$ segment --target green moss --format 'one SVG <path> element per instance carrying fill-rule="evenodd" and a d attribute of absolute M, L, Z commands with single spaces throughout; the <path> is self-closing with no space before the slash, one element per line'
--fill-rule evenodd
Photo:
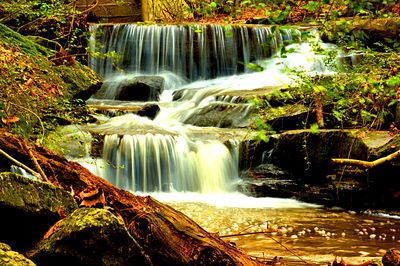
<path fill-rule="evenodd" d="M 12 251 L 8 251 L 0 250 L 0 265 L 5 266 L 33 266 L 37 265 L 35 264 L 30 260 L 26 258 L 22 255 L 16 252 Z"/>
<path fill-rule="evenodd" d="M 81 101 L 74 101 L 77 95 L 90 95 L 90 89 L 100 81 L 100 77 L 88 67 L 77 62 L 71 66 L 55 65 L 49 58 L 51 52 L 18 33 L 0 24 L 0 77 L 0 118 L 18 117 L 18 123 L 0 124 L 14 133 L 28 139 L 43 138 L 59 124 L 78 123 L 85 120 L 87 112 Z"/>
<path fill-rule="evenodd" d="M 57 212 L 61 206 L 67 214 L 71 212 L 78 207 L 71 195 L 65 191 L 50 184 L 32 180 L 13 173 L 2 172 L 4 173 L 0 173 L 0 205 L 8 207 L 22 209 L 26 212 L 30 212 L 35 213 L 44 211 L 47 212 L 57 213 Z"/>
<path fill-rule="evenodd" d="M 88 67 L 78 62 L 72 66 L 61 65 L 56 68 L 59 72 L 68 89 L 69 96 L 75 95 L 80 92 L 87 89 L 95 83 L 100 82 L 101 78 L 92 70 Z"/>
<path fill-rule="evenodd" d="M 56 262 L 61 260 L 66 261 L 70 264 L 89 265 L 146 265 L 141 247 L 128 232 L 123 222 L 109 211 L 104 209 L 86 208 L 80 208 L 75 211 L 63 221 L 49 238 L 41 241 L 38 245 L 32 259 L 47 265 L 52 261 Z"/>
<path fill-rule="evenodd" d="M 31 55 L 40 55 L 49 56 L 52 54 L 51 51 L 36 43 L 32 41 L 20 34 L 12 30 L 6 26 L 0 23 L 0 41 L 10 46 L 17 46 L 25 53 Z"/>

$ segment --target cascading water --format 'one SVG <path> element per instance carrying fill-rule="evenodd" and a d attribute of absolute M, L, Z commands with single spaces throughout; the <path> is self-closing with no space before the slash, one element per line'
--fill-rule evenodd
<path fill-rule="evenodd" d="M 117 134 L 105 136 L 103 152 L 103 159 L 114 164 L 102 169 L 99 174 L 107 177 L 113 183 L 120 187 L 135 191 L 162 191 L 166 192 L 185 191 L 211 193 L 223 192 L 227 190 L 226 185 L 238 176 L 237 169 L 237 162 L 226 146 L 217 141 L 199 141 L 193 142 L 182 136 L 175 136 L 149 133 L 144 135 L 124 135 L 121 139 Z"/>
<path fill-rule="evenodd" d="M 107 78 L 113 76 L 121 70 L 130 73 L 136 72 L 141 73 L 156 74 L 168 71 L 192 81 L 197 80 L 203 80 L 218 77 L 232 75 L 247 71 L 246 65 L 257 60 L 269 57 L 276 52 L 285 40 L 298 39 L 299 31 L 289 29 L 272 32 L 269 27 L 255 27 L 227 25 L 142 25 L 133 24 L 129 25 L 100 26 L 96 25 L 91 28 L 93 35 L 91 43 L 93 51 L 99 51 L 105 54 L 112 52 L 118 54 L 118 60 L 112 57 L 105 59 L 91 58 L 89 64 L 93 69 Z M 99 32 L 103 34 L 100 40 L 95 38 Z"/>
<path fill-rule="evenodd" d="M 105 82 L 101 99 L 96 99 L 96 95 L 90 100 L 101 104 L 106 100 L 113 101 L 118 93 L 120 82 L 132 76 L 143 75 L 157 75 L 166 77 L 165 93 L 161 96 L 162 101 L 158 103 L 161 108 L 160 114 L 153 121 L 133 115 L 126 115 L 113 118 L 103 125 L 97 126 L 97 131 L 102 130 L 106 135 L 103 148 L 103 160 L 109 163 L 97 168 L 96 172 L 118 186 L 135 191 L 149 192 L 156 191 L 186 191 L 206 193 L 214 193 L 232 191 L 231 185 L 238 176 L 237 145 L 229 145 L 230 149 L 219 140 L 193 137 L 188 126 L 182 123 L 198 109 L 216 100 L 215 95 L 233 86 L 228 76 L 243 72 L 251 72 L 244 66 L 258 59 L 267 58 L 274 54 L 284 41 L 299 35 L 297 31 L 288 30 L 272 32 L 269 27 L 259 27 L 208 25 L 139 25 L 92 26 L 93 37 L 99 32 L 104 32 L 101 40 L 92 37 L 92 49 L 96 50 L 100 45 L 102 53 L 117 52 L 121 58 L 117 62 L 113 58 L 103 59 L 94 57 L 90 59 L 91 67 L 112 82 Z M 195 94 L 184 92 L 179 104 L 171 104 L 171 91 L 176 89 L 177 79 L 188 91 L 197 88 Z M 251 109 L 251 105 L 237 107 L 239 113 L 247 116 Z M 182 80 L 204 80 L 189 84 Z M 213 85 L 207 80 L 218 77 Z M 261 76 L 248 77 L 256 81 Z M 123 70 L 127 74 L 121 75 L 118 71 Z M 171 76 L 175 77 L 172 82 L 168 82 Z"/>

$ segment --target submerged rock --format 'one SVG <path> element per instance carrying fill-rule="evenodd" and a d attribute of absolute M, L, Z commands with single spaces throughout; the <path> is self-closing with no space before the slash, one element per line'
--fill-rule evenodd
<path fill-rule="evenodd" d="M 147 117 L 151 119 L 153 119 L 156 117 L 160 110 L 160 108 L 158 105 L 154 104 L 145 104 L 136 114 L 140 116 Z"/>
<path fill-rule="evenodd" d="M 51 226 L 60 219 L 59 211 L 67 215 L 77 208 L 77 204 L 71 195 L 62 189 L 49 184 L 29 179 L 13 173 L 0 173 L 0 211 L 2 218 L 0 221 L 0 240 L 11 245 L 17 250 L 22 250 L 28 247 L 41 238 L 48 229 Z"/>
<path fill-rule="evenodd" d="M 26 258 L 21 254 L 12 250 L 10 246 L 4 243 L 0 243 L 0 265 L 5 266 L 33 266 L 37 265 L 35 264 L 30 260 Z"/>
<path fill-rule="evenodd" d="M 382 262 L 384 266 L 399 266 L 400 264 L 400 251 L 394 248 L 390 249 L 385 253 L 385 254 L 382 259 Z"/>
<path fill-rule="evenodd" d="M 88 208 L 82 208 L 75 211 L 61 222 L 58 226 L 54 228 L 54 232 L 47 238 L 40 241 L 32 251 L 28 252 L 28 256 L 39 265 L 91 265 L 95 266 L 102 265 L 149 265 L 148 258 L 143 255 L 142 249 L 136 241 L 128 232 L 122 220 L 109 211 L 104 209 Z"/>

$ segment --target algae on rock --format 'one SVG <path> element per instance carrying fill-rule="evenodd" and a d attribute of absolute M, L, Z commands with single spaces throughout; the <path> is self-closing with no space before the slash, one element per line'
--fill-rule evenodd
<path fill-rule="evenodd" d="M 26 258 L 21 254 L 12 250 L 10 246 L 4 243 L 0 243 L 0 265 L 5 266 L 33 266 L 37 265 L 35 264 L 30 260 Z"/>
<path fill-rule="evenodd" d="M 11 245 L 18 250 L 23 250 L 27 248 L 32 244 L 40 239 L 49 228 L 51 226 L 60 219 L 59 211 L 62 211 L 66 216 L 78 207 L 74 199 L 69 193 L 62 189 L 50 184 L 32 180 L 13 173 L 4 172 L 0 174 L 0 211 L 3 217 L 0 221 L 0 241 L 3 241 Z"/>
<path fill-rule="evenodd" d="M 109 211 L 104 209 L 88 208 L 79 208 L 59 224 L 53 233 L 46 239 L 41 240 L 33 250 L 29 252 L 29 257 L 39 265 L 134 265 L 149 265 L 150 263 L 137 242 L 128 232 L 123 221 Z"/>

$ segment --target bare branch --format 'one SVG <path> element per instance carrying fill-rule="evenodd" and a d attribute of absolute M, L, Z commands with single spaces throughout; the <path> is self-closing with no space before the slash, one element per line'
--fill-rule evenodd
<path fill-rule="evenodd" d="M 400 150 L 399 150 L 395 152 L 371 162 L 369 161 L 359 160 L 355 159 L 335 158 L 331 159 L 332 164 L 345 165 L 350 165 L 359 166 L 367 169 L 372 168 L 389 161 L 393 160 L 398 157 L 400 156 Z"/>
<path fill-rule="evenodd" d="M 24 164 L 15 159 L 7 153 L 4 150 L 0 149 L 0 154 L 1 154 L 14 163 L 18 166 L 29 172 L 29 173 L 38 178 L 41 179 L 41 175 L 30 168 Z"/>

